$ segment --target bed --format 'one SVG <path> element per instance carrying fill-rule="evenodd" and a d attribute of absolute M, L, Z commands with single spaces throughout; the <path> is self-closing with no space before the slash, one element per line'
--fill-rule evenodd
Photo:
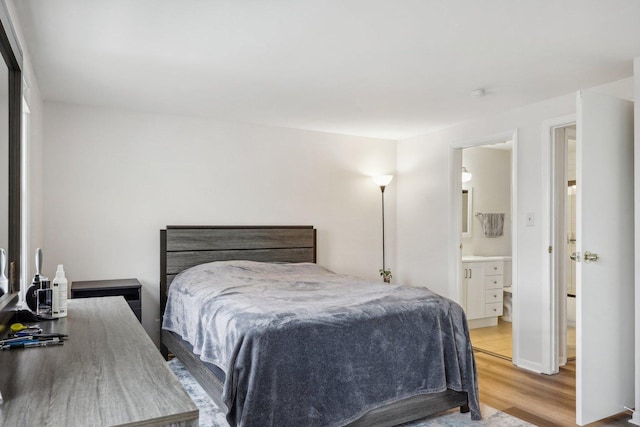
<path fill-rule="evenodd" d="M 457 304 L 422 289 L 360 283 L 357 279 L 336 275 L 316 265 L 316 230 L 311 226 L 218 226 L 169 226 L 160 232 L 161 302 L 163 319 L 167 314 L 161 334 L 161 350 L 166 358 L 169 352 L 178 357 L 219 407 L 225 409 L 231 425 L 300 425 L 302 418 L 305 425 L 393 426 L 458 407 L 475 419 L 480 419 L 475 366 L 464 314 Z M 198 323 L 199 318 L 212 317 L 211 323 L 197 333 L 181 327 L 178 314 L 185 294 L 194 301 L 213 291 L 184 282 L 202 283 L 203 274 L 216 275 L 229 272 L 245 281 L 228 283 L 212 293 L 240 299 L 213 300 L 213 310 L 222 317 L 204 315 L 185 323 Z M 424 321 L 427 316 L 439 329 L 439 340 L 431 339 L 421 328 L 414 333 L 389 333 L 395 353 L 379 351 L 385 340 L 370 338 L 390 330 L 405 330 L 392 322 Z M 278 320 L 278 331 L 242 325 L 247 312 Z M 406 306 L 416 305 L 421 298 L 438 309 L 432 310 L 396 311 L 389 301 L 391 291 Z M 307 292 L 291 291 L 291 283 L 314 290 L 314 303 L 292 317 L 299 300 L 306 298 Z M 438 348 L 422 361 L 422 351 L 408 351 L 423 340 Z M 227 326 L 220 327 L 213 340 L 210 335 L 219 323 L 232 325 L 227 337 L 221 336 Z M 406 386 L 391 374 L 412 365 L 404 375 Z M 334 301 L 344 293 L 344 300 L 353 301 L 343 310 Z M 350 323 L 336 327 L 336 319 L 347 317 Z M 291 307 L 277 312 L 275 307 L 283 301 Z M 357 340 L 370 336 L 366 350 Z M 256 279 L 255 274 L 268 274 L 270 281 Z M 288 274 L 307 274 L 311 276 L 281 276 L 283 270 Z M 397 345 L 402 335 L 407 335 L 406 344 Z M 376 300 L 374 307 L 362 303 L 366 300 Z M 194 310 L 182 307 L 182 317 Z M 364 356 L 368 351 L 376 356 L 367 361 Z M 232 306 L 249 307 L 233 313 Z M 379 316 L 375 314 L 376 307 L 384 307 Z M 255 301 L 270 301 L 262 306 Z M 228 342 L 225 350 L 222 346 L 226 338 Z"/>

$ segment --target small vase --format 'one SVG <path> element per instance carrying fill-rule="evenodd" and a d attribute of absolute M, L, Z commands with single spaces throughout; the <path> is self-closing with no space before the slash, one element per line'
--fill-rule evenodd
<path fill-rule="evenodd" d="M 391 277 L 387 276 L 383 276 L 383 281 L 386 283 L 390 283 L 391 281 Z"/>

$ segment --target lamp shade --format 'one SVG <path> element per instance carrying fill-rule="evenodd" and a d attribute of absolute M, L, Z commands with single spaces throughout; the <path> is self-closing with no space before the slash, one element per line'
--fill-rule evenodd
<path fill-rule="evenodd" d="M 382 186 L 387 186 L 392 180 L 393 179 L 393 175 L 381 175 L 379 176 L 373 176 L 372 178 L 375 183 L 379 186 L 384 187 Z"/>
<path fill-rule="evenodd" d="M 465 168 L 467 167 L 462 167 L 462 174 L 461 179 L 463 183 L 470 181 L 472 178 L 472 174 Z"/>

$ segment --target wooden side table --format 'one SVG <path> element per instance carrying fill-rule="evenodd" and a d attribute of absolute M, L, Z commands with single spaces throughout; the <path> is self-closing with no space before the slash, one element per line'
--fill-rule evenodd
<path fill-rule="evenodd" d="M 71 298 L 85 298 L 111 296 L 123 296 L 140 322 L 141 322 L 141 285 L 139 281 L 133 277 L 129 279 L 103 280 L 87 281 L 76 281 L 71 283 Z"/>

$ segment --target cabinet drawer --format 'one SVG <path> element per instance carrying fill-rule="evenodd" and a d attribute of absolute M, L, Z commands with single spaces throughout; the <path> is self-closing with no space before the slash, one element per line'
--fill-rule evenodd
<path fill-rule="evenodd" d="M 503 314 L 503 304 L 504 303 L 501 302 L 497 303 L 489 303 L 485 304 L 485 316 L 487 317 L 500 316 Z"/>
<path fill-rule="evenodd" d="M 486 276 L 497 275 L 502 275 L 504 271 L 504 265 L 503 261 L 488 261 L 484 263 L 485 265 L 485 274 Z"/>
<path fill-rule="evenodd" d="M 486 276 L 484 279 L 485 290 L 503 288 L 504 282 L 503 277 L 502 275 L 499 275 L 495 276 Z"/>
<path fill-rule="evenodd" d="M 485 290 L 485 303 L 489 304 L 490 303 L 498 303 L 498 302 L 502 303 L 503 299 L 503 293 L 502 289 L 493 289 L 489 290 Z"/>

